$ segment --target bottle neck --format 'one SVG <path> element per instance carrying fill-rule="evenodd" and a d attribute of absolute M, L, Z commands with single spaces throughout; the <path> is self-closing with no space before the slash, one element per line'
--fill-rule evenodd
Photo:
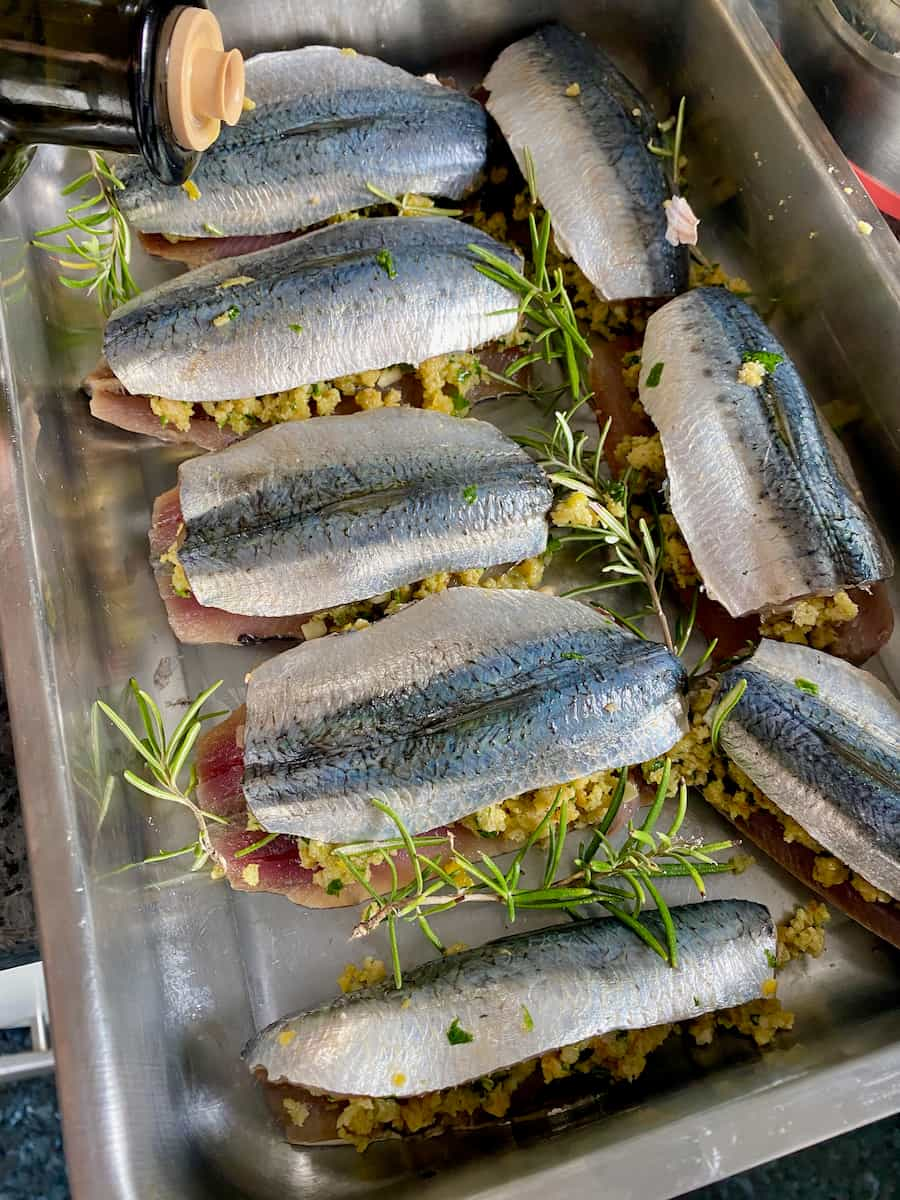
<path fill-rule="evenodd" d="M 178 183 L 187 177 L 198 157 L 177 145 L 170 129 L 164 87 L 165 28 L 182 6 L 175 0 L 7 0 L 0 12 L 0 121 L 14 140 L 22 144 L 49 143 L 144 153 L 153 168 L 167 182 Z"/>

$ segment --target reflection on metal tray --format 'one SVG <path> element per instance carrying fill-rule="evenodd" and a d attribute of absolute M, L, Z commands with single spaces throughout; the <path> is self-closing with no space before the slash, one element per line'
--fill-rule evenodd
<path fill-rule="evenodd" d="M 37 218 L 47 225 L 60 209 L 59 188 L 74 172 L 72 158 L 46 149 L 2 211 L 3 355 L 2 529 L 6 587 L 0 619 L 48 983 L 73 1192 L 77 1198 L 222 1197 L 414 1195 L 427 1175 L 432 1197 L 543 1197 L 602 1182 L 613 1197 L 669 1196 L 900 1108 L 900 966 L 896 957 L 846 920 L 833 920 L 827 955 L 795 973 L 784 997 L 797 1014 L 796 1034 L 774 1052 L 719 1066 L 704 1078 L 667 1077 L 644 1104 L 625 1089 L 604 1100 L 604 1119 L 591 1112 L 479 1136 L 387 1143 L 360 1157 L 347 1148 L 294 1151 L 281 1142 L 237 1056 L 250 1031 L 282 1012 L 330 997 L 349 950 L 352 913 L 297 911 L 279 897 L 238 895 L 170 864 L 110 877 L 110 869 L 184 837 L 180 817 L 117 791 L 98 834 L 103 779 L 92 780 L 87 711 L 98 690 L 116 698 L 131 674 L 154 684 L 172 711 L 204 683 L 224 675 L 223 702 L 238 702 L 243 675 L 261 651 L 177 647 L 169 632 L 147 561 L 146 531 L 151 497 L 172 484 L 179 452 L 93 423 L 76 385 L 98 353 L 98 322 L 88 301 L 53 284 L 51 263 L 31 261 L 23 246 Z M 900 458 L 895 382 L 900 376 L 900 250 L 863 195 L 845 196 L 851 173 L 745 0 L 627 0 L 559 5 L 531 0 L 380 0 L 307 4 L 236 1 L 216 5 L 230 40 L 247 51 L 319 40 L 379 53 L 414 69 L 435 69 L 473 83 L 498 47 L 539 20 L 558 15 L 602 42 L 663 111 L 682 92 L 688 97 L 692 198 L 704 218 L 704 246 L 751 280 L 758 300 L 823 400 L 840 397 L 863 412 L 852 451 L 883 528 L 897 541 L 896 481 Z M 719 881 L 718 893 L 763 896 L 780 916 L 799 892 L 778 870 L 762 864 L 736 880 Z M 501 930 L 493 910 L 446 929 L 473 944 Z M 900 679 L 896 641 L 882 657 L 881 670 Z M 877 226 L 868 239 L 857 230 L 860 218 Z M 143 280 L 161 269 L 140 263 Z"/>

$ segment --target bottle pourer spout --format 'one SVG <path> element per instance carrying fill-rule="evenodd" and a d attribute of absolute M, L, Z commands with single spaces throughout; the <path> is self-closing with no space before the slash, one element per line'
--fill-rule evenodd
<path fill-rule="evenodd" d="M 218 137 L 222 121 L 234 126 L 241 115 L 244 97 L 244 62 L 239 50 L 225 51 L 220 26 L 215 16 L 207 9 L 185 8 L 178 17 L 172 32 L 167 61 L 167 94 L 169 114 L 176 141 L 185 149 L 200 151 L 207 149 Z"/>

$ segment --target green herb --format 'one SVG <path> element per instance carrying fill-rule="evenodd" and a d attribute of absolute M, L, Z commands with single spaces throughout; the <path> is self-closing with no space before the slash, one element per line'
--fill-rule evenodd
<path fill-rule="evenodd" d="M 428 920 L 467 903 L 502 904 L 511 923 L 521 913 L 535 910 L 573 912 L 583 905 L 600 904 L 673 967 L 678 962 L 675 929 L 666 903 L 655 884 L 660 878 L 690 878 L 702 896 L 705 892 L 704 876 L 735 870 L 734 861 L 718 862 L 710 856 L 733 846 L 731 841 L 702 844 L 677 838 L 687 810 L 687 790 L 683 780 L 678 787 L 675 815 L 667 831 L 657 829 L 668 791 L 672 763 L 666 759 L 653 804 L 639 827 L 629 822 L 626 840 L 616 848 L 607 835 L 624 801 L 629 768 L 622 769 L 607 811 L 566 869 L 561 866 L 569 820 L 569 805 L 561 789 L 506 871 L 481 850 L 476 861 L 459 851 L 451 835 L 413 837 L 392 807 L 376 799 L 371 803 L 391 819 L 399 835 L 389 842 L 346 845 L 334 850 L 371 898 L 352 934 L 353 939 L 366 936 L 384 924 L 388 925 L 395 983 L 401 987 L 402 975 L 395 928 L 399 920 L 416 924 L 434 946 L 441 944 Z M 415 878 L 401 886 L 395 870 L 391 888 L 382 895 L 372 886 L 354 860 L 377 849 L 388 855 L 400 848 L 408 853 Z M 541 838 L 548 840 L 543 872 L 527 887 L 521 882 L 525 857 Z M 641 910 L 648 898 L 656 905 L 665 935 L 661 941 L 641 919 Z M 436 846 L 446 851 L 443 859 L 434 855 Z"/>
<path fill-rule="evenodd" d="M 344 884 L 339 878 L 335 878 L 330 880 L 325 890 L 327 895 L 338 895 L 343 889 Z"/>
<path fill-rule="evenodd" d="M 758 350 L 756 351 L 745 351 L 742 356 L 742 361 L 746 363 L 751 362 L 761 365 L 769 372 L 774 371 L 775 367 L 784 361 L 784 356 L 778 353 Z"/>
<path fill-rule="evenodd" d="M 816 697 L 819 693 L 819 686 L 814 682 L 798 676 L 794 681 L 795 686 L 800 690 Z"/>
<path fill-rule="evenodd" d="M 457 387 L 450 387 L 448 390 L 452 403 L 454 413 L 458 415 L 464 414 L 468 411 L 470 406 L 467 399 Z"/>
<path fill-rule="evenodd" d="M 458 1045 L 470 1043 L 474 1041 L 474 1035 L 460 1027 L 458 1018 L 454 1018 L 446 1033 L 448 1042 L 452 1045 Z"/>
<path fill-rule="evenodd" d="M 200 714 L 200 710 L 221 684 L 221 680 L 204 690 L 191 702 L 171 735 L 167 735 L 161 711 L 153 698 L 132 679 L 129 685 L 140 715 L 143 733 L 134 730 L 123 717 L 102 700 L 96 700 L 96 708 L 105 715 L 142 759 L 150 780 L 130 770 L 123 771 L 123 778 L 136 789 L 154 798 L 169 801 L 186 808 L 196 820 L 198 835 L 196 841 L 176 851 L 166 851 L 119 869 L 124 870 L 188 853 L 195 855 L 192 870 L 201 869 L 213 855 L 208 826 L 212 823 L 228 825 L 228 821 L 216 814 L 201 809 L 193 799 L 197 784 L 196 772 L 193 765 L 189 768 L 187 781 L 181 782 L 187 763 L 201 730 L 202 722 L 225 714 L 221 712 Z"/>
<path fill-rule="evenodd" d="M 367 181 L 365 186 L 368 191 L 379 200 L 396 208 L 400 216 L 415 217 L 435 217 L 439 216 L 460 217 L 464 210 L 438 207 L 429 202 L 423 203 L 423 197 L 408 192 L 398 199 Z"/>
<path fill-rule="evenodd" d="M 664 367 L 664 362 L 657 362 L 651 367 L 646 380 L 646 386 L 649 388 L 657 388 L 662 378 Z"/>
<path fill-rule="evenodd" d="M 293 332 L 299 334 L 303 332 L 303 325 L 299 323 L 292 323 L 287 327 Z"/>
<path fill-rule="evenodd" d="M 523 271 L 474 242 L 468 248 L 480 261 L 475 264 L 477 271 L 508 289 L 518 300 L 517 308 L 499 310 L 496 314 L 516 312 L 537 330 L 534 342 L 535 350 L 516 359 L 507 369 L 506 376 L 511 378 L 531 363 L 560 361 L 564 369 L 569 390 L 577 407 L 589 397 L 586 361 L 592 358 L 592 351 L 580 331 L 564 281 L 562 269 L 557 267 L 551 275 L 546 264 L 552 226 L 551 214 L 545 210 L 539 227 L 532 211 L 528 216 L 531 247 L 531 261 Z M 526 176 L 533 206 L 538 204 L 532 156 L 526 147 L 524 151 Z"/>
<path fill-rule="evenodd" d="M 679 191 L 681 170 L 683 165 L 681 152 L 685 120 L 686 98 L 682 97 L 678 105 L 677 115 L 659 123 L 658 128 L 663 135 L 663 146 L 656 145 L 652 139 L 648 144 L 648 148 L 653 154 L 671 161 L 671 180 L 673 193 L 677 195 Z M 674 127 L 674 134 L 670 139 L 669 135 Z"/>
<path fill-rule="evenodd" d="M 695 1007 L 700 1007 L 701 1003 L 700 999 L 696 996 L 694 996 L 693 999 L 693 1003 Z"/>
<path fill-rule="evenodd" d="M 247 856 L 263 848 L 272 842 L 278 835 L 277 833 L 268 833 L 262 838 L 250 845 L 238 851 L 234 855 L 235 859 Z"/>
<path fill-rule="evenodd" d="M 546 553 L 551 555 L 557 553 L 562 547 L 562 543 L 558 537 L 550 536 L 547 541 Z"/>
<path fill-rule="evenodd" d="M 376 260 L 378 264 L 387 274 L 390 279 L 396 278 L 397 272 L 390 250 L 383 249 L 376 254 Z"/>
<path fill-rule="evenodd" d="M 522 1028 L 524 1032 L 532 1032 L 534 1029 L 534 1022 L 531 1014 L 527 1006 L 522 1005 Z"/>
<path fill-rule="evenodd" d="M 471 505 L 476 501 L 478 494 L 478 488 L 474 485 L 467 485 L 463 490 L 463 498 L 467 504 Z"/>
<path fill-rule="evenodd" d="M 241 309 L 236 305 L 232 305 L 225 311 L 229 321 L 234 321 L 239 317 Z"/>
<path fill-rule="evenodd" d="M 572 651 L 564 652 L 561 656 L 562 660 L 583 661 L 585 657 L 583 654 Z"/>
<path fill-rule="evenodd" d="M 747 688 L 747 678 L 741 678 L 730 690 L 719 703 L 714 711 L 711 723 L 711 746 L 716 753 L 719 749 L 719 739 L 722 727 L 725 721 L 740 700 Z"/>
<path fill-rule="evenodd" d="M 140 292 L 130 270 L 131 238 L 129 227 L 118 206 L 117 193 L 125 187 L 101 153 L 89 151 L 91 168 L 61 190 L 65 197 L 86 190 L 91 192 L 86 198 L 66 209 L 66 222 L 35 232 L 31 245 L 56 255 L 56 262 L 66 270 L 58 276 L 59 282 L 66 287 L 95 294 L 102 311 L 107 314 Z M 64 243 L 54 243 L 44 239 L 65 235 Z"/>
<path fill-rule="evenodd" d="M 767 965 L 774 970 L 777 966 L 777 960 L 775 955 L 770 950 L 766 949 L 765 954 Z"/>
<path fill-rule="evenodd" d="M 203 228 L 208 235 L 214 237 L 222 237 L 226 236 L 225 233 L 216 226 L 211 223 L 204 223 Z"/>
<path fill-rule="evenodd" d="M 633 529 L 627 518 L 616 516 L 609 506 L 614 503 L 628 513 L 630 505 L 628 479 L 612 482 L 606 478 L 603 452 L 611 421 L 607 420 L 596 446 L 589 450 L 587 435 L 582 432 L 574 433 L 567 414 L 556 412 L 554 432 L 549 437 L 544 431 L 516 439 L 533 452 L 559 494 L 579 493 L 587 497 L 598 520 L 597 527 L 574 527 L 559 537 L 560 544 L 578 546 L 577 562 L 599 551 L 610 560 L 599 571 L 605 580 L 568 591 L 566 595 L 575 596 L 616 588 L 626 584 L 640 583 L 646 588 L 652 612 L 658 619 L 667 648 L 674 654 L 677 646 L 662 602 L 663 558 L 661 535 L 658 527 L 652 531 L 643 517 Z M 604 609 L 612 617 L 645 641 L 646 636 L 632 619 Z"/>

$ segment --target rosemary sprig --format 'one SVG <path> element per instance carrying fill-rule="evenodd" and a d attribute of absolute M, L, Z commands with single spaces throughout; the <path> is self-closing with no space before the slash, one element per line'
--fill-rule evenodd
<path fill-rule="evenodd" d="M 605 817 L 580 845 L 568 871 L 560 872 L 568 820 L 568 806 L 561 791 L 505 871 L 484 852 L 476 863 L 458 849 L 452 836 L 415 838 L 390 806 L 373 801 L 393 822 L 399 834 L 393 843 L 346 845 L 335 851 L 371 898 L 351 936 L 361 939 L 385 924 L 388 928 L 395 984 L 402 985 L 402 973 L 397 946 L 397 928 L 400 921 L 416 924 L 438 950 L 443 945 L 429 923 L 435 916 L 470 903 L 502 904 L 511 923 L 524 911 L 566 911 L 577 917 L 579 907 L 599 904 L 625 925 L 673 967 L 677 964 L 677 947 L 670 912 L 656 882 L 669 878 L 691 878 L 701 896 L 705 894 L 705 876 L 734 870 L 733 861 L 717 862 L 711 855 L 732 848 L 733 841 L 702 843 L 678 838 L 687 809 L 687 789 L 683 781 L 679 784 L 675 815 L 666 830 L 657 829 L 669 786 L 672 762 L 667 758 L 654 800 L 640 826 L 629 821 L 625 840 L 617 849 L 607 834 L 623 802 L 629 769 L 623 768 Z M 401 886 L 394 868 L 392 888 L 379 894 L 354 860 L 387 846 L 404 847 L 413 866 L 414 878 Z M 523 884 L 526 856 L 541 838 L 548 840 L 545 861 L 536 887 Z M 661 942 L 641 919 L 641 910 L 649 898 L 658 910 L 665 930 L 665 942 Z M 433 856 L 436 845 L 442 844 L 447 856 L 441 862 Z"/>
<path fill-rule="evenodd" d="M 375 197 L 382 202 L 396 208 L 400 216 L 414 216 L 419 217 L 438 216 L 457 217 L 462 215 L 463 209 L 444 208 L 436 206 L 430 203 L 419 203 L 420 198 L 414 193 L 407 192 L 400 197 L 393 196 L 367 181 L 366 189 Z"/>
<path fill-rule="evenodd" d="M 535 330 L 534 351 L 519 358 L 506 369 L 510 377 L 535 362 L 561 362 L 576 409 L 589 397 L 586 361 L 593 357 L 591 348 L 581 333 L 564 280 L 562 269 L 558 267 L 551 272 L 548 267 L 548 253 L 552 228 L 551 213 L 545 210 L 538 225 L 534 211 L 529 211 L 530 263 L 521 271 L 478 244 L 470 244 L 469 249 L 480 260 L 475 268 L 487 277 L 507 288 L 518 300 L 517 308 L 500 312 L 517 311 Z M 524 152 L 525 172 L 533 210 L 538 203 L 533 159 L 527 147 Z"/>
<path fill-rule="evenodd" d="M 719 740 L 723 724 L 740 700 L 747 688 L 747 678 L 741 678 L 720 701 L 713 712 L 710 724 L 710 739 L 712 748 L 715 752 L 719 752 Z"/>
<path fill-rule="evenodd" d="M 209 822 L 226 825 L 228 820 L 200 808 L 192 798 L 197 786 L 196 768 L 191 764 L 186 782 L 182 777 L 204 721 L 226 714 L 219 712 L 200 714 L 202 707 L 221 685 L 221 680 L 204 690 L 190 703 L 174 731 L 167 736 L 162 713 L 153 698 L 131 678 L 130 687 L 139 711 L 143 732 L 133 729 L 124 718 L 102 699 L 95 702 L 95 708 L 105 716 L 140 756 L 151 779 L 147 779 L 129 769 L 123 772 L 124 779 L 136 789 L 154 798 L 170 801 L 189 810 L 196 820 L 198 831 L 197 840 L 177 850 L 160 852 L 136 863 L 126 864 L 120 871 L 190 853 L 194 855 L 193 871 L 203 869 L 213 853 L 209 835 Z"/>
<path fill-rule="evenodd" d="M 633 528 L 629 517 L 630 493 L 627 474 L 621 481 L 611 481 L 605 474 L 603 451 L 611 421 L 607 420 L 596 446 L 591 450 L 586 433 L 572 431 L 568 415 L 556 412 L 553 432 L 518 438 L 521 444 L 532 450 L 551 481 L 562 492 L 585 494 L 597 521 L 597 527 L 578 526 L 557 537 L 560 543 L 579 546 L 578 562 L 598 549 L 611 554 L 611 560 L 600 571 L 608 580 L 571 590 L 567 595 L 576 596 L 638 582 L 646 588 L 651 608 L 659 623 L 666 646 L 672 654 L 677 652 L 676 640 L 662 602 L 663 556 L 659 531 L 651 528 L 642 516 Z M 646 637 L 632 621 L 607 611 L 641 637 Z M 611 510 L 613 503 L 621 516 Z"/>
<path fill-rule="evenodd" d="M 62 190 L 63 197 L 86 191 L 88 196 L 66 209 L 66 222 L 34 233 L 31 245 L 56 255 L 56 262 L 66 270 L 58 276 L 59 282 L 66 287 L 96 295 L 101 309 L 106 314 L 140 292 L 130 271 L 131 237 L 129 227 L 119 208 L 116 193 L 125 187 L 103 156 L 95 151 L 89 151 L 91 167 Z M 65 234 L 63 243 L 44 240 Z"/>
<path fill-rule="evenodd" d="M 685 118 L 686 98 L 682 95 L 675 117 L 670 117 L 667 121 L 660 123 L 659 128 L 663 136 L 663 145 L 659 146 L 652 139 L 648 144 L 648 149 L 657 156 L 671 161 L 671 176 L 673 194 L 678 195 L 681 177 L 682 159 L 681 153 Z M 674 136 L 669 136 L 674 129 Z"/>

